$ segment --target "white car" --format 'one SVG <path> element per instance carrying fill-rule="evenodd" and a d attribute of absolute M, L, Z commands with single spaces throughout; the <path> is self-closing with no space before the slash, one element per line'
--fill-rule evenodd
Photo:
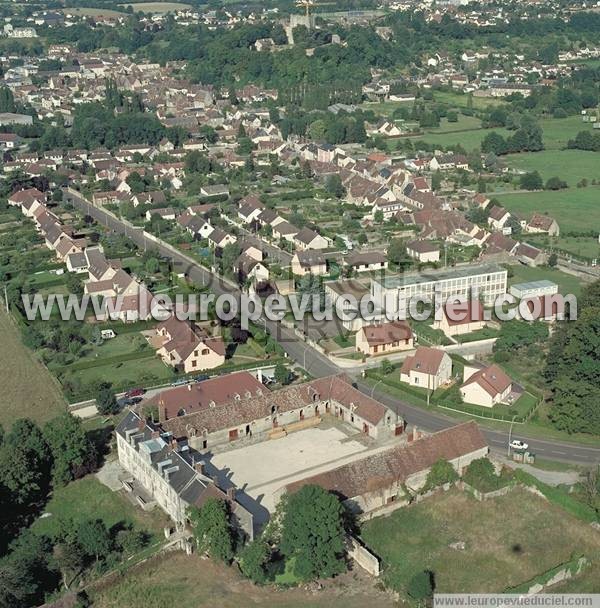
<path fill-rule="evenodd" d="M 527 450 L 528 446 L 528 444 L 519 440 L 513 440 L 510 442 L 510 446 L 512 449 L 519 450 Z"/>

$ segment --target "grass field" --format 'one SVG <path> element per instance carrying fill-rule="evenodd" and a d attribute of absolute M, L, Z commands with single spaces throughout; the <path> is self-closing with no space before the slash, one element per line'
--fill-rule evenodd
<path fill-rule="evenodd" d="M 422 135 L 417 135 L 409 139 L 415 141 L 423 141 L 431 145 L 439 146 L 445 148 L 460 145 L 468 151 L 475 149 L 479 150 L 482 141 L 489 132 L 495 131 L 506 137 L 511 133 L 508 130 L 500 128 L 495 129 L 476 129 L 451 133 L 443 132 L 437 132 L 432 130 Z"/>
<path fill-rule="evenodd" d="M 434 100 L 439 103 L 444 103 L 453 107 L 464 108 L 468 108 L 468 95 L 463 93 L 448 91 L 434 91 Z M 500 99 L 488 97 L 482 97 L 472 96 L 472 105 L 474 109 L 484 109 L 491 106 L 505 105 L 505 103 Z"/>
<path fill-rule="evenodd" d="M 235 569 L 200 558 L 197 553 L 189 557 L 181 553 L 174 553 L 151 561 L 121 578 L 107 582 L 103 588 L 88 590 L 95 608 L 161 608 L 172 603 L 174 597 L 179 608 L 243 608 L 268 606 L 272 608 L 377 608 L 392 608 L 398 604 L 387 594 L 375 588 L 374 581 L 363 576 L 345 575 L 334 581 L 326 581 L 324 590 L 314 593 L 299 588 L 286 590 L 255 586 L 243 579 Z"/>
<path fill-rule="evenodd" d="M 11 425 L 14 420 L 21 417 L 29 417 L 37 422 L 44 422 L 64 411 L 66 404 L 55 382 L 47 371 L 32 355 L 21 342 L 20 334 L 2 308 L 0 312 L 0 322 L 2 362 L 0 369 L 0 423 L 6 427 Z"/>
<path fill-rule="evenodd" d="M 181 10 L 192 9 L 191 5 L 177 2 L 137 2 L 135 3 L 119 4 L 123 7 L 131 6 L 135 12 L 142 11 L 140 12 L 155 13 L 162 13 L 173 12 Z"/>
<path fill-rule="evenodd" d="M 384 581 L 394 588 L 402 591 L 413 576 L 419 572 L 428 569 L 434 573 L 437 592 L 499 592 L 522 583 L 570 559 L 573 553 L 582 553 L 591 556 L 597 555 L 600 550 L 600 537 L 591 534 L 587 525 L 569 515 L 561 509 L 522 490 L 514 490 L 506 496 L 480 503 L 466 494 L 454 490 L 411 507 L 400 509 L 388 517 L 377 518 L 364 525 L 362 538 L 384 561 Z M 458 540 L 467 543 L 464 551 L 453 549 L 448 546 Z"/>
<path fill-rule="evenodd" d="M 576 256 L 581 256 L 589 258 L 600 258 L 600 244 L 597 238 L 587 237 L 549 237 L 546 235 L 527 235 L 527 242 L 546 248 L 556 248 L 564 250 Z"/>
<path fill-rule="evenodd" d="M 578 182 L 585 178 L 589 183 L 593 179 L 600 179 L 600 155 L 593 152 L 577 150 L 545 150 L 540 152 L 509 155 L 505 156 L 503 160 L 511 167 L 525 172 L 538 171 L 544 180 L 556 176 L 567 182 L 571 188 L 575 188 Z"/>
<path fill-rule="evenodd" d="M 45 512 L 52 515 L 37 520 L 33 525 L 33 529 L 38 533 L 52 536 L 58 531 L 60 519 L 71 519 L 78 521 L 88 518 L 95 519 L 101 519 L 109 529 L 118 524 L 132 525 L 157 535 L 162 534 L 162 527 L 168 523 L 168 519 L 160 509 L 145 513 L 141 508 L 134 507 L 121 492 L 114 492 L 97 480 L 93 474 L 53 491 L 51 501 L 46 505 Z"/>
<path fill-rule="evenodd" d="M 100 8 L 68 8 L 63 10 L 63 12 L 77 15 L 81 15 L 93 17 L 100 17 L 104 16 L 108 17 L 115 16 L 125 16 L 125 12 L 121 12 L 110 9 Z"/>
<path fill-rule="evenodd" d="M 600 229 L 600 189 L 591 186 L 586 188 L 571 188 L 559 191 L 545 191 L 510 194 L 494 194 L 501 204 L 521 217 L 528 218 L 535 212 L 542 213 L 546 212 L 558 222 L 562 232 L 575 231 L 588 231 L 595 228 Z"/>
<path fill-rule="evenodd" d="M 572 275 L 570 275 L 555 269 L 544 267 L 531 267 L 520 265 L 511 266 L 513 275 L 508 281 L 509 285 L 537 280 L 549 280 L 558 284 L 560 293 L 565 294 L 571 293 L 577 296 L 580 294 L 582 285 L 580 279 Z"/>
<path fill-rule="evenodd" d="M 480 122 L 475 118 L 460 116 L 459 123 L 447 123 L 443 120 L 439 128 L 427 130 L 426 134 L 414 136 L 413 140 L 422 140 L 429 144 L 447 147 L 459 144 L 468 150 L 480 147 L 481 142 L 487 134 L 494 131 L 505 137 L 510 136 L 513 132 L 503 128 L 479 129 Z M 563 119 L 548 118 L 540 120 L 539 123 L 543 131 L 543 141 L 546 148 L 545 152 L 516 155 L 520 158 L 533 158 L 540 157 L 552 150 L 556 151 L 565 148 L 568 140 L 574 138 L 579 131 L 592 129 L 591 124 L 582 122 L 580 116 L 573 116 Z M 448 127 L 453 124 L 461 124 L 465 125 L 462 130 L 454 131 Z M 594 154 L 581 151 L 567 151 L 589 155 L 590 159 L 595 158 Z M 569 175 L 563 172 L 563 178 L 570 182 Z M 507 161 L 513 157 L 510 156 L 504 157 Z"/>

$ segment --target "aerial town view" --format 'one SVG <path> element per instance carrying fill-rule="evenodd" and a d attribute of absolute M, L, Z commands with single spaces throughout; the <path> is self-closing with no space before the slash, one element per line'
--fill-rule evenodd
<path fill-rule="evenodd" d="M 600 608 L 600 0 L 184 0 L 175 2 L 106 0 L 0 1 L 0 608 L 404 608 L 505 607 Z"/>

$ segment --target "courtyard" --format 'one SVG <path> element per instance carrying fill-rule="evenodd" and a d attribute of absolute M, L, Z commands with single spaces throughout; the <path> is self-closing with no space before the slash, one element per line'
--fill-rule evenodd
<path fill-rule="evenodd" d="M 373 452 L 390 446 L 374 447 L 370 440 L 351 427 L 325 422 L 318 427 L 310 428 L 295 432 L 279 439 L 274 439 L 213 455 L 210 461 L 211 465 L 220 471 L 217 474 L 221 481 L 234 484 L 239 490 L 269 513 L 273 511 L 279 499 L 279 490 L 289 483 L 336 467 L 364 456 L 367 451 Z"/>

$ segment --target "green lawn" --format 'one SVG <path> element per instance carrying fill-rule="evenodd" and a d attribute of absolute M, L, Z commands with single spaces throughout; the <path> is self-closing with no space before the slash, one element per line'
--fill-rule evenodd
<path fill-rule="evenodd" d="M 174 378 L 172 369 L 166 366 L 159 358 L 149 357 L 141 360 L 137 359 L 110 364 L 72 372 L 72 377 L 82 385 L 81 398 L 93 396 L 86 393 L 86 387 L 96 381 L 108 381 L 112 383 L 115 390 L 123 390 L 139 385 L 146 386 L 166 382 Z"/>
<path fill-rule="evenodd" d="M 114 331 L 118 335 L 114 338 L 106 340 L 101 344 L 91 346 L 78 361 L 97 359 L 100 365 L 103 359 L 135 352 L 149 352 L 151 349 L 144 337 L 140 334 L 119 334 L 120 327 L 115 324 Z"/>
<path fill-rule="evenodd" d="M 498 336 L 499 332 L 498 330 L 490 327 L 484 327 L 482 329 L 465 334 L 461 335 L 453 336 L 459 343 L 464 343 L 487 339 L 494 338 Z"/>
<path fill-rule="evenodd" d="M 528 218 L 535 213 L 547 213 L 557 221 L 562 232 L 577 231 L 583 232 L 600 227 L 600 189 L 591 186 L 586 188 L 571 188 L 559 191 L 547 191 L 510 194 L 495 194 L 494 197 L 498 199 L 503 206 L 523 218 Z"/>
<path fill-rule="evenodd" d="M 474 592 L 500 592 L 524 582 L 570 559 L 573 553 L 596 554 L 600 547 L 600 538 L 591 534 L 588 526 L 555 506 L 522 490 L 515 490 L 503 497 L 481 502 L 455 489 L 413 506 L 399 509 L 389 516 L 374 519 L 363 526 L 362 538 L 384 561 L 383 581 L 401 593 L 415 574 L 424 570 L 431 570 L 435 577 L 436 591 L 443 593 Z M 466 544 L 465 550 L 452 549 L 449 545 L 459 540 Z"/>
<path fill-rule="evenodd" d="M 76 521 L 88 518 L 102 519 L 109 529 L 119 523 L 130 524 L 159 535 L 168 519 L 159 508 L 151 512 L 145 512 L 140 508 L 135 507 L 121 492 L 114 492 L 104 485 L 93 475 L 90 475 L 55 490 L 51 499 L 45 508 L 45 512 L 52 515 L 37 520 L 33 525 L 33 529 L 38 533 L 53 536 L 57 531 L 61 519 L 72 519 Z"/>
<path fill-rule="evenodd" d="M 451 342 L 442 330 L 433 328 L 428 322 L 422 321 L 412 321 L 411 324 L 414 331 L 419 338 L 420 343 L 426 346 L 429 345 L 446 345 L 451 344 Z"/>
<path fill-rule="evenodd" d="M 546 267 L 531 267 L 520 265 L 511 266 L 513 276 L 508 280 L 509 286 L 518 283 L 540 280 L 549 280 L 558 284 L 560 293 L 579 295 L 581 291 L 581 281 L 577 277 L 565 273 L 558 270 Z"/>

